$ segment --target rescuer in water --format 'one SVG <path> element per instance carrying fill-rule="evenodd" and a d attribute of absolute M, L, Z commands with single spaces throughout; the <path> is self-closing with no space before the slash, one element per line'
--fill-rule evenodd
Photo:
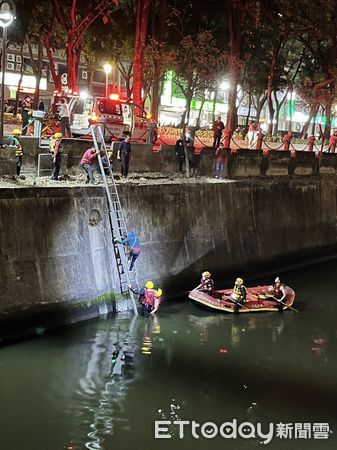
<path fill-rule="evenodd" d="M 9 145 L 10 146 L 15 148 L 16 173 L 18 177 L 20 175 L 22 164 L 23 151 L 22 146 L 18 138 L 21 134 L 21 131 L 18 129 L 14 129 L 10 138 Z"/>
<path fill-rule="evenodd" d="M 129 271 L 132 271 L 133 268 L 135 263 L 141 252 L 141 249 L 138 237 L 134 231 L 129 231 L 126 237 L 121 241 L 117 240 L 118 243 L 124 245 L 128 246 L 130 249 L 131 264 L 130 265 Z"/>
<path fill-rule="evenodd" d="M 269 292 L 276 301 L 277 301 L 279 309 L 282 309 L 282 304 L 286 298 L 286 291 L 285 286 L 281 281 L 279 277 L 276 277 L 273 285 Z"/>
<path fill-rule="evenodd" d="M 150 315 L 154 315 L 159 309 L 162 293 L 162 289 L 155 290 L 153 281 L 147 281 L 144 288 L 140 290 L 134 290 L 129 284 L 129 287 L 134 294 L 139 295 L 138 299 L 142 307 L 142 315 L 146 316 L 146 317 Z"/>
<path fill-rule="evenodd" d="M 202 277 L 200 283 L 196 288 L 196 289 L 200 289 L 211 294 L 214 292 L 214 282 L 211 277 L 211 273 L 207 271 L 206 271 L 202 273 Z"/>

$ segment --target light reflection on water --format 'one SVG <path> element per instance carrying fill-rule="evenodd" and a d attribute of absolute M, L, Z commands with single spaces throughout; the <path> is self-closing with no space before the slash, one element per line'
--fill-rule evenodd
<path fill-rule="evenodd" d="M 300 313 L 287 312 L 237 316 L 214 314 L 204 311 L 187 301 L 167 301 L 156 318 L 122 316 L 89 322 L 42 338 L 2 349 L 0 355 L 2 389 L 0 393 L 3 449 L 12 450 L 56 450 L 71 447 L 75 450 L 113 450 L 117 449 L 164 450 L 234 449 L 231 442 L 215 441 L 178 440 L 177 428 L 170 426 L 173 437 L 171 442 L 155 441 L 153 437 L 154 420 L 189 420 L 221 422 L 235 418 L 241 421 L 329 422 L 335 428 L 337 395 L 336 374 L 336 301 L 322 303 L 322 288 L 336 293 L 337 283 L 335 275 L 336 264 L 288 274 L 289 284 L 295 288 L 298 298 L 296 305 Z M 305 447 L 298 446 L 297 441 L 273 442 L 267 447 L 273 450 L 286 449 L 331 450 L 336 448 L 336 442 L 332 439 L 326 442 L 307 441 Z M 235 444 L 235 450 L 244 450 L 260 446 L 258 440 L 242 440 Z M 16 428 L 9 425 L 19 423 L 23 433 L 17 433 Z"/>

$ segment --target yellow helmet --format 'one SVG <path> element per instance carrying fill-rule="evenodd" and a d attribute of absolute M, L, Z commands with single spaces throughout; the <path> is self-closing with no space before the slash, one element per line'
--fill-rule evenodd
<path fill-rule="evenodd" d="M 211 277 L 211 273 L 207 271 L 206 271 L 202 273 L 202 277 L 206 278 Z"/>
<path fill-rule="evenodd" d="M 12 132 L 12 133 L 14 136 L 17 135 L 21 135 L 21 131 L 18 129 L 14 129 Z"/>
<path fill-rule="evenodd" d="M 162 289 L 160 288 L 158 288 L 156 292 L 156 295 L 159 297 L 161 297 L 163 293 Z"/>
<path fill-rule="evenodd" d="M 54 134 L 54 138 L 57 139 L 61 139 L 63 137 L 62 133 L 58 132 Z"/>
<path fill-rule="evenodd" d="M 236 284 L 241 285 L 243 284 L 243 279 L 241 278 L 237 278 L 235 282 Z"/>
<path fill-rule="evenodd" d="M 145 285 L 145 288 L 148 289 L 153 289 L 154 287 L 154 283 L 151 281 L 147 281 Z"/>

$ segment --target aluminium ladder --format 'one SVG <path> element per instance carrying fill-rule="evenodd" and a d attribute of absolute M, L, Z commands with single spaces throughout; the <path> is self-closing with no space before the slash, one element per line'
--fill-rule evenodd
<path fill-rule="evenodd" d="M 99 165 L 105 188 L 108 203 L 109 215 L 109 220 L 112 237 L 112 242 L 116 263 L 120 284 L 120 290 L 122 295 L 128 295 L 132 302 L 135 315 L 138 315 L 137 305 L 136 304 L 135 295 L 129 286 L 134 289 L 139 290 L 136 267 L 134 266 L 132 271 L 129 271 L 129 263 L 126 246 L 122 245 L 117 242 L 125 238 L 127 234 L 127 228 L 118 192 L 109 158 L 105 141 L 105 127 L 103 123 L 90 126 L 92 136 L 95 149 L 97 152 L 101 152 L 106 155 L 108 163 L 108 176 L 106 175 L 102 161 L 101 154 L 98 154 Z"/>

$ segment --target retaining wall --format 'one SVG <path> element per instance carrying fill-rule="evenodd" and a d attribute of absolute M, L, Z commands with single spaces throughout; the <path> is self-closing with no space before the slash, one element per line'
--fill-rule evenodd
<path fill-rule="evenodd" d="M 235 276 L 276 270 L 288 262 L 314 259 L 319 254 L 337 250 L 336 183 L 334 179 L 313 180 L 287 179 L 222 183 L 192 184 L 120 185 L 120 192 L 129 229 L 136 229 L 141 240 L 143 251 L 137 262 L 140 284 L 151 278 L 165 290 L 165 294 L 177 294 L 197 284 L 202 270 L 210 270 L 216 279 L 231 285 Z M 0 341 L 10 332 L 15 334 L 31 332 L 62 323 L 69 323 L 130 306 L 118 296 L 118 279 L 115 271 L 104 191 L 99 187 L 81 188 L 0 189 Z"/>

